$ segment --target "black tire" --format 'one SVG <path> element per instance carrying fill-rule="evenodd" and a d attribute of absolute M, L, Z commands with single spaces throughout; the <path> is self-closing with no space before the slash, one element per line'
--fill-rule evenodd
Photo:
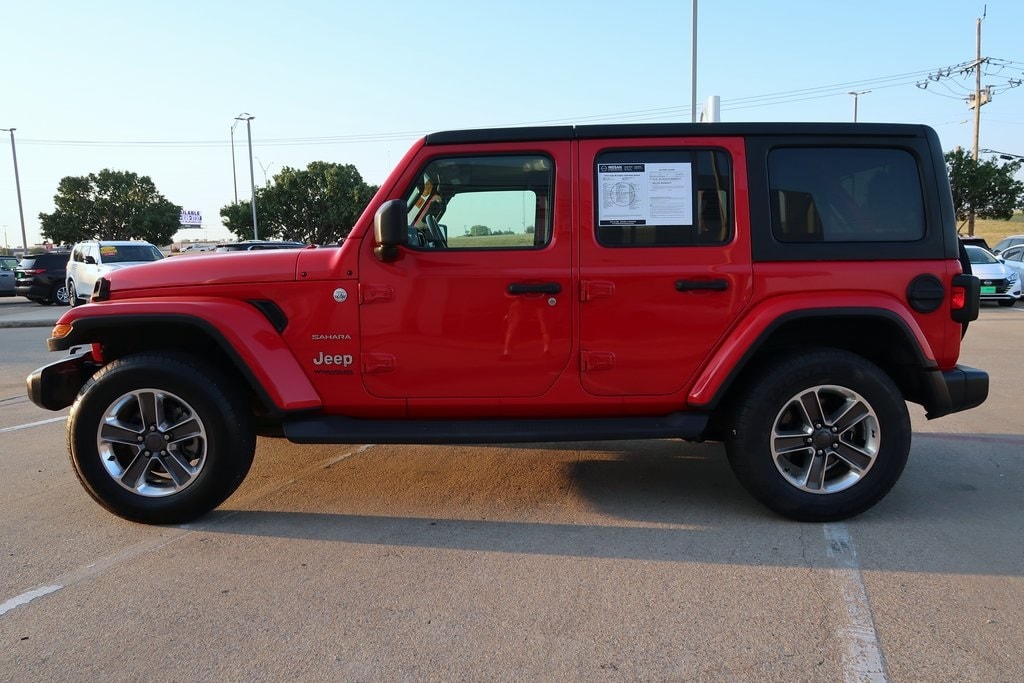
<path fill-rule="evenodd" d="M 726 441 L 728 459 L 739 481 L 753 496 L 774 512 L 798 521 L 821 522 L 836 521 L 860 514 L 881 500 L 898 481 L 909 455 L 912 431 L 907 406 L 894 382 L 875 364 L 852 353 L 830 349 L 818 349 L 782 358 L 748 382 L 734 414 Z"/>
<path fill-rule="evenodd" d="M 999 300 L 998 302 L 1000 306 L 1005 307 L 1012 307 L 1018 301 L 1014 299 L 1008 300 Z"/>
<path fill-rule="evenodd" d="M 69 279 L 66 283 L 67 303 L 72 307 L 78 306 L 81 302 L 78 297 L 76 286 L 73 281 Z"/>
<path fill-rule="evenodd" d="M 151 524 L 183 523 L 201 516 L 225 501 L 243 481 L 252 463 L 256 439 L 253 420 L 244 397 L 235 384 L 213 366 L 199 359 L 176 352 L 131 355 L 104 366 L 84 385 L 71 409 L 66 433 L 72 466 L 87 492 L 103 507 L 124 519 Z"/>
<path fill-rule="evenodd" d="M 50 291 L 47 301 L 48 304 L 67 305 L 68 301 L 68 292 L 64 283 L 54 283 Z"/>

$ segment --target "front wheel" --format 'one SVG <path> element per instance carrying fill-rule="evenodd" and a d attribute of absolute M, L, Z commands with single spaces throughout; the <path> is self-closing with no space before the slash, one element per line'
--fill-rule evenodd
<path fill-rule="evenodd" d="M 76 286 L 73 280 L 69 279 L 66 283 L 65 291 L 66 303 L 73 307 L 80 305 L 81 301 L 78 297 Z"/>
<path fill-rule="evenodd" d="M 152 353 L 125 357 L 101 368 L 79 393 L 69 416 L 67 438 L 72 465 L 87 492 L 107 510 L 132 521 L 155 524 L 183 523 L 207 513 L 228 498 L 240 484 L 251 466 L 255 447 L 255 430 L 243 396 L 234 383 L 215 368 L 196 358 L 174 353 Z"/>
<path fill-rule="evenodd" d="M 999 300 L 998 302 L 1000 306 L 1007 307 L 1011 307 L 1018 302 L 1014 299 L 1010 299 L 1008 300 Z"/>
<path fill-rule="evenodd" d="M 907 408 L 898 388 L 882 370 L 864 358 L 845 351 L 822 349 L 784 358 L 756 376 L 745 388 L 726 441 L 728 459 L 742 485 L 767 507 L 784 516 L 801 521 L 836 521 L 861 513 L 880 501 L 897 482 L 908 459 L 912 431 Z"/>

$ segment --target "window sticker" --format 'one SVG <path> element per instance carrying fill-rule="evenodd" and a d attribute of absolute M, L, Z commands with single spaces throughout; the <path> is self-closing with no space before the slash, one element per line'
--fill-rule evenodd
<path fill-rule="evenodd" d="M 692 171 L 690 163 L 613 163 L 609 164 L 598 164 L 598 181 L 599 199 L 598 216 L 599 226 L 616 226 L 669 225 L 688 226 L 693 225 L 692 208 Z"/>

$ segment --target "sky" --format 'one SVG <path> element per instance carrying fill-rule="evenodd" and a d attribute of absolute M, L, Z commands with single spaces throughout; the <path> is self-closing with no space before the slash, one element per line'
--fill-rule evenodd
<path fill-rule="evenodd" d="M 234 117 L 250 113 L 255 183 L 262 184 L 286 166 L 301 169 L 314 160 L 354 165 L 368 184 L 380 184 L 409 147 L 425 133 L 453 129 L 528 125 L 691 121 L 692 3 L 685 0 L 463 2 L 354 2 L 350 0 L 228 3 L 217 0 L 11 2 L 0 14 L 0 128 L 13 128 L 28 242 L 41 243 L 38 214 L 54 211 L 53 198 L 62 177 L 87 175 L 107 168 L 149 176 L 167 200 L 203 215 L 203 228 L 178 232 L 177 239 L 219 240 L 230 236 L 218 215 L 222 206 L 251 197 L 247 125 Z M 959 71 L 975 59 L 977 20 L 982 17 L 983 86 L 993 86 L 993 99 L 981 109 L 980 147 L 1024 156 L 1024 87 L 1010 87 L 1024 78 L 1024 2 L 1007 0 L 972 3 L 931 0 L 791 1 L 697 0 L 697 109 L 703 110 L 708 96 L 719 96 L 722 121 L 851 121 L 856 100 L 858 121 L 920 123 L 936 128 L 945 150 L 973 146 L 973 113 L 965 102 L 975 78 Z M 0 131 L 0 226 L 5 246 L 22 244 L 10 134 Z"/>

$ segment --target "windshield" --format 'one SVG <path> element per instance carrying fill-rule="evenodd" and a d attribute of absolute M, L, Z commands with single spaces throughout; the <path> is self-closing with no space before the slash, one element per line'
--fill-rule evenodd
<path fill-rule="evenodd" d="M 151 245 L 146 244 L 144 245 L 101 245 L 100 250 L 103 263 L 145 262 L 154 261 L 163 258 L 163 254 L 155 247 Z"/>
<path fill-rule="evenodd" d="M 988 251 L 974 246 L 966 246 L 969 258 L 971 264 L 981 265 L 999 263 L 998 259 Z"/>

